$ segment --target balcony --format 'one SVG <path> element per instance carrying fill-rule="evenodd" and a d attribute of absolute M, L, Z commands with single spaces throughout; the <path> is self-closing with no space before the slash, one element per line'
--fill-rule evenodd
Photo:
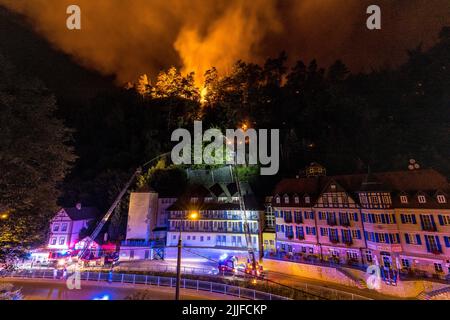
<path fill-rule="evenodd" d="M 336 219 L 327 219 L 327 224 L 330 226 L 336 226 L 337 224 L 337 223 Z"/>
<path fill-rule="evenodd" d="M 353 240 L 351 239 L 344 239 L 343 242 L 345 245 L 350 246 L 353 244 Z"/>
<path fill-rule="evenodd" d="M 431 248 L 430 251 L 432 254 L 438 255 L 443 253 L 442 250 L 443 249 L 435 248 Z"/>
<path fill-rule="evenodd" d="M 329 240 L 330 242 L 335 244 L 339 243 L 339 239 L 338 238 L 334 238 L 330 237 Z"/>
<path fill-rule="evenodd" d="M 348 220 L 341 220 L 340 223 L 341 226 L 346 227 L 350 227 L 350 221 Z"/>
<path fill-rule="evenodd" d="M 437 227 L 434 225 L 423 225 L 422 228 L 423 231 L 433 232 L 437 232 Z"/>
<path fill-rule="evenodd" d="M 245 219 L 243 215 L 238 214 L 224 213 L 210 213 L 200 212 L 200 216 L 199 220 L 243 220 Z M 176 213 L 172 213 L 168 216 L 170 220 L 187 220 L 187 219 L 186 215 L 181 215 Z M 248 213 L 247 211 L 246 215 L 248 220 L 258 220 L 258 215 L 254 213 Z"/>
<path fill-rule="evenodd" d="M 294 238 L 294 234 L 292 233 L 285 233 L 285 237 L 288 239 L 293 239 Z"/>
<path fill-rule="evenodd" d="M 215 233 L 245 233 L 245 232 L 244 228 L 185 228 L 180 231 L 185 232 L 196 232 Z M 172 227 L 168 229 L 171 232 L 180 232 L 179 228 L 173 227 Z M 249 230 L 251 234 L 258 234 L 260 230 L 256 229 L 251 229 Z"/>
<path fill-rule="evenodd" d="M 303 219 L 300 217 L 295 217 L 294 221 L 295 221 L 296 224 L 303 224 Z"/>
<path fill-rule="evenodd" d="M 126 240 L 121 242 L 121 246 L 138 247 L 151 247 L 164 246 L 165 242 L 164 240 L 152 240 L 146 241 L 142 239 L 143 240 Z"/>

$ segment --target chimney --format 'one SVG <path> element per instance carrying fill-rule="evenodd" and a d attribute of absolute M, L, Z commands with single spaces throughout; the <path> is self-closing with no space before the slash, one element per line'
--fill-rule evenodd
<path fill-rule="evenodd" d="M 81 210 L 82 206 L 80 202 L 76 204 L 76 208 L 77 210 Z"/>

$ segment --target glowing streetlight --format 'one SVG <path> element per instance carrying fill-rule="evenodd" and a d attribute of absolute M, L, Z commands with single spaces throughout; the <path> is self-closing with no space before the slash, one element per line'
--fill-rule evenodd
<path fill-rule="evenodd" d="M 196 220 L 199 218 L 199 214 L 198 211 L 193 211 L 189 214 L 188 219 L 191 220 Z"/>
<path fill-rule="evenodd" d="M 0 215 L 0 219 L 6 220 L 6 218 L 7 220 L 9 216 L 8 213 L 3 213 Z"/>
<path fill-rule="evenodd" d="M 177 268 L 176 287 L 175 300 L 180 300 L 180 293 L 181 273 L 181 260 L 182 238 L 182 227 L 184 224 L 185 219 L 182 218 L 180 226 L 177 253 Z M 189 220 L 197 220 L 200 216 L 199 212 L 196 210 L 191 210 L 187 216 L 188 221 Z"/>

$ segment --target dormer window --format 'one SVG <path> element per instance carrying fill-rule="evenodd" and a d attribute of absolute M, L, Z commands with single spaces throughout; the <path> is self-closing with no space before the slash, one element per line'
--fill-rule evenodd
<path fill-rule="evenodd" d="M 289 198 L 286 194 L 284 197 L 284 203 L 287 204 L 289 203 Z"/>
<path fill-rule="evenodd" d="M 195 203 L 199 200 L 198 199 L 197 197 L 191 197 L 191 203 Z"/>
<path fill-rule="evenodd" d="M 280 198 L 278 195 L 276 198 L 276 203 L 279 204 L 280 204 Z"/>
<path fill-rule="evenodd" d="M 426 197 L 423 195 L 418 195 L 418 202 L 424 204 L 422 203 L 426 203 Z"/>
<path fill-rule="evenodd" d="M 437 199 L 438 203 L 443 204 L 447 203 L 446 202 L 446 197 L 443 195 L 437 195 Z"/>
<path fill-rule="evenodd" d="M 304 200 L 306 204 L 310 204 L 310 196 L 305 196 Z"/>
<path fill-rule="evenodd" d="M 213 200 L 213 198 L 211 197 L 205 197 L 204 201 L 207 202 L 212 202 Z"/>
<path fill-rule="evenodd" d="M 336 190 L 336 185 L 335 184 L 331 184 L 331 186 L 330 186 L 332 190 Z"/>
<path fill-rule="evenodd" d="M 400 200 L 402 204 L 406 204 L 408 203 L 408 199 L 406 195 L 401 195 L 400 198 Z"/>
<path fill-rule="evenodd" d="M 299 204 L 299 197 L 297 196 L 295 196 L 294 199 L 295 204 Z"/>

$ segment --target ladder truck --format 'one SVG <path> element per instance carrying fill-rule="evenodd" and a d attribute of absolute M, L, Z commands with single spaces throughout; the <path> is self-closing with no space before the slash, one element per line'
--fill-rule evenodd
<path fill-rule="evenodd" d="M 99 234 L 104 226 L 107 222 L 127 191 L 136 177 L 142 173 L 142 169 L 138 168 L 134 173 L 120 192 L 116 198 L 113 203 L 96 227 L 92 233 L 87 239 L 84 246 L 79 252 L 77 256 L 80 262 L 87 251 L 88 251 L 91 245 L 94 240 Z"/>
<path fill-rule="evenodd" d="M 133 182 L 138 176 L 142 174 L 142 168 L 144 168 L 152 162 L 169 154 L 169 152 L 161 154 L 154 158 L 150 160 L 137 169 L 121 190 L 109 209 L 98 224 L 92 233 L 87 239 L 89 239 L 85 243 L 83 247 L 79 252 L 77 256 L 79 262 L 81 262 L 83 257 L 89 249 L 92 243 L 99 234 L 104 226 L 108 221 L 116 208 Z"/>
<path fill-rule="evenodd" d="M 242 213 L 244 220 L 244 230 L 247 244 L 247 248 L 249 259 L 251 263 L 251 269 L 246 267 L 245 272 L 249 274 L 253 275 L 254 279 L 255 280 L 260 277 L 259 265 L 256 260 L 255 253 L 251 236 L 251 232 L 247 217 L 246 208 L 244 199 L 239 179 L 236 168 L 235 169 L 231 168 L 236 185 L 237 190 L 239 197 L 239 202 L 240 210 Z M 236 160 L 235 162 L 235 168 L 236 166 Z"/>

